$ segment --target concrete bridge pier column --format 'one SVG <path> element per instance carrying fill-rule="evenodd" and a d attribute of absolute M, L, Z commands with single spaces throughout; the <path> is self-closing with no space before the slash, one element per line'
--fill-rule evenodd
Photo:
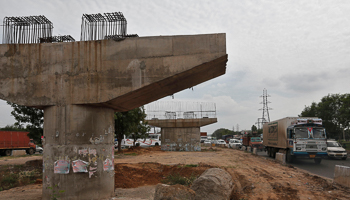
<path fill-rule="evenodd" d="M 60 199 L 102 199 L 114 196 L 114 110 L 109 108 L 96 107 L 84 105 L 65 105 L 63 106 L 49 106 L 44 109 L 44 116 L 45 120 L 44 127 L 44 137 L 43 142 L 44 146 L 43 163 L 43 199 L 51 199 L 54 191 Z"/>

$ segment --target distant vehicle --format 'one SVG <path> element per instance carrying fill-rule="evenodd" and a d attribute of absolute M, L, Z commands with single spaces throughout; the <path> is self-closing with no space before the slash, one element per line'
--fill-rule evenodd
<path fill-rule="evenodd" d="M 40 153 L 41 155 L 43 152 L 43 148 L 39 146 L 36 145 L 36 152 Z"/>
<path fill-rule="evenodd" d="M 229 140 L 233 138 L 233 135 L 223 135 L 222 137 L 223 141 L 224 139 L 226 143 L 229 143 Z"/>
<path fill-rule="evenodd" d="M 146 147 L 155 146 L 160 146 L 161 144 L 161 134 L 149 134 L 148 138 L 144 139 L 138 139 L 135 143 L 136 146 Z M 133 146 L 134 140 L 130 137 L 125 137 L 125 135 L 123 140 L 122 138 L 121 145 L 121 146 L 125 146 L 129 147 Z"/>
<path fill-rule="evenodd" d="M 342 160 L 346 160 L 347 158 L 347 153 L 346 151 L 337 141 L 333 140 L 327 140 L 327 153 L 329 158 L 341 158 Z"/>
<path fill-rule="evenodd" d="M 215 144 L 225 144 L 226 146 L 226 141 L 221 139 L 217 140 L 217 143 Z"/>
<path fill-rule="evenodd" d="M 251 150 L 252 152 L 255 147 L 258 150 L 263 151 L 264 148 L 260 137 L 256 132 L 254 133 L 250 133 L 244 134 L 244 136 L 242 138 L 242 146 L 249 147 L 251 147 Z"/>
<path fill-rule="evenodd" d="M 240 140 L 236 139 L 230 139 L 229 142 L 228 147 L 231 148 L 236 148 L 236 146 L 240 146 L 238 147 L 241 148 L 242 144 Z"/>
<path fill-rule="evenodd" d="M 206 139 L 207 141 L 207 136 L 201 136 L 200 142 L 203 143 Z"/>
<path fill-rule="evenodd" d="M 26 153 L 31 155 L 35 153 L 36 149 L 36 145 L 34 144 L 33 139 L 31 139 L 26 135 L 30 132 L 12 131 L 0 131 L 0 154 L 3 155 L 8 156 L 12 155 L 12 150 L 26 150 Z"/>
<path fill-rule="evenodd" d="M 210 140 L 206 140 L 202 143 L 207 144 L 211 144 L 211 141 Z"/>
<path fill-rule="evenodd" d="M 314 117 L 288 117 L 267 123 L 263 124 L 263 131 L 264 145 L 270 157 L 275 157 L 277 152 L 284 152 L 286 155 L 286 161 L 290 163 L 295 159 L 299 158 L 314 159 L 314 162 L 318 164 L 322 161 L 322 158 L 327 158 L 326 130 L 322 125 L 322 119 Z"/>

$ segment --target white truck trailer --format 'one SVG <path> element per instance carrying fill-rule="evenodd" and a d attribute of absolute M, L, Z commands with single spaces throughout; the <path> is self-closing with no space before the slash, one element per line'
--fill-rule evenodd
<path fill-rule="evenodd" d="M 267 123 L 263 124 L 263 144 L 270 157 L 275 157 L 277 152 L 284 153 L 286 154 L 286 161 L 290 163 L 295 159 L 304 158 L 310 159 L 314 159 L 315 163 L 319 164 L 322 160 L 322 158 L 327 158 L 326 130 L 322 127 L 322 119 L 313 117 L 288 117 Z"/>

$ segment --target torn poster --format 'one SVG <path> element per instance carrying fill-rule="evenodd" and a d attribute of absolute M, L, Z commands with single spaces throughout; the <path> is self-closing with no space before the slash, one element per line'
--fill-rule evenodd
<path fill-rule="evenodd" d="M 88 172 L 87 167 L 89 163 L 81 160 L 74 160 L 76 161 L 72 161 L 73 172 L 75 173 L 80 172 L 88 173 L 86 172 Z"/>
<path fill-rule="evenodd" d="M 114 164 L 111 159 L 109 159 L 107 158 L 104 162 L 104 167 L 103 165 L 104 171 L 110 171 L 114 170 Z"/>
<path fill-rule="evenodd" d="M 86 149 L 83 149 L 79 150 L 79 155 L 83 155 L 84 157 L 88 154 L 88 150 Z"/>
<path fill-rule="evenodd" d="M 96 156 L 96 149 L 89 149 L 89 154 L 91 154 L 95 156 Z"/>
<path fill-rule="evenodd" d="M 55 162 L 54 165 L 54 173 L 57 174 L 68 174 L 69 172 L 70 164 L 68 160 L 59 160 Z"/>

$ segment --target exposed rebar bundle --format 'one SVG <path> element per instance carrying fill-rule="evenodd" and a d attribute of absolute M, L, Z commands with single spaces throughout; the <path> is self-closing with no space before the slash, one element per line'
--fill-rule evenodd
<path fill-rule="evenodd" d="M 147 115 L 146 119 L 154 119 L 152 118 L 161 119 L 185 119 L 208 118 L 216 118 L 216 107 L 215 103 L 211 102 L 181 102 L 157 101 L 146 105 L 145 107 L 145 111 Z"/>
<path fill-rule="evenodd" d="M 125 18 L 121 12 L 115 12 L 113 13 L 104 13 L 103 15 L 99 13 L 97 14 L 83 14 L 82 18 L 81 33 L 81 41 L 101 40 L 106 39 L 112 39 L 118 41 L 124 39 L 127 37 L 137 37 L 137 35 L 126 35 L 127 29 L 127 22 Z"/>
<path fill-rule="evenodd" d="M 65 35 L 61 36 L 55 36 L 40 38 L 40 43 L 51 43 L 66 42 L 75 42 L 75 40 L 72 36 L 68 35 Z"/>
<path fill-rule="evenodd" d="M 41 38 L 46 38 L 52 36 L 52 32 L 53 26 L 52 22 L 42 15 L 37 16 L 13 17 L 5 17 L 3 21 L 3 40 L 2 40 L 4 44 L 16 44 L 35 43 L 39 43 Z"/>

